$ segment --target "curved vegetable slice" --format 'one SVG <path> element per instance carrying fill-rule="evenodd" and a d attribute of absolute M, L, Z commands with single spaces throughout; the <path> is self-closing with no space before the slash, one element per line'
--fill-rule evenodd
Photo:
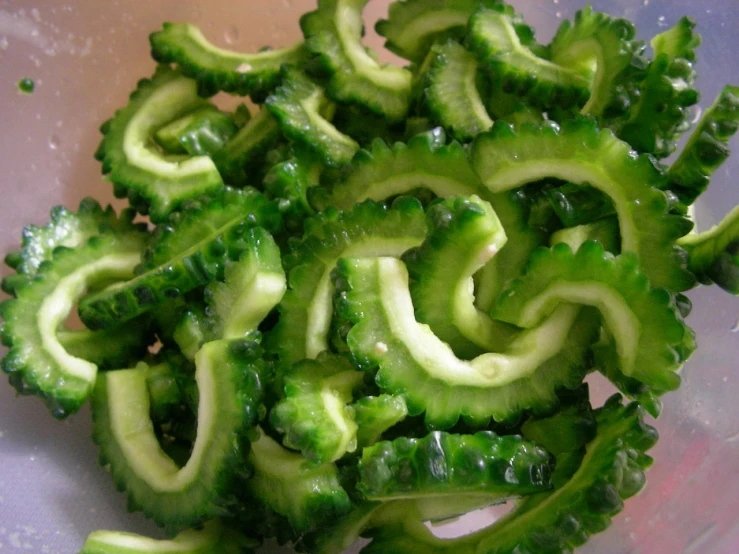
<path fill-rule="evenodd" d="M 717 225 L 702 233 L 688 235 L 680 240 L 680 244 L 687 250 L 689 258 L 689 267 L 702 283 L 714 282 L 732 294 L 739 294 L 739 206 L 737 206 Z"/>
<path fill-rule="evenodd" d="M 665 177 L 647 156 L 635 157 L 628 144 L 616 139 L 611 131 L 598 129 L 591 118 L 579 118 L 565 122 L 560 129 L 556 124 L 548 123 L 537 128 L 524 126 L 518 129 L 497 121 L 491 131 L 478 137 L 473 145 L 473 164 L 484 184 L 494 193 L 509 190 L 546 178 L 557 178 L 576 184 L 588 184 L 611 197 L 618 216 L 622 241 L 621 252 L 635 252 L 644 263 L 643 269 L 652 284 L 680 291 L 690 289 L 695 281 L 685 266 L 685 254 L 674 242 L 689 231 L 692 224 L 686 218 L 670 214 L 667 198 L 658 188 L 664 188 Z"/>
<path fill-rule="evenodd" d="M 437 428 L 450 428 L 462 416 L 474 425 L 485 424 L 492 417 L 499 421 L 510 420 L 525 409 L 545 410 L 556 402 L 556 388 L 577 386 L 584 377 L 588 347 L 596 337 L 598 327 L 597 318 L 592 312 L 572 306 L 562 306 L 537 328 L 522 334 L 501 354 L 484 354 L 467 363 L 456 357 L 450 348 L 431 332 L 428 327 L 415 321 L 405 267 L 399 260 L 391 258 L 354 259 L 344 258 L 338 263 L 334 278 L 337 289 L 335 300 L 335 316 L 346 322 L 349 329 L 346 339 L 356 363 L 363 370 L 377 370 L 375 381 L 383 391 L 404 396 L 411 416 L 424 412 L 427 425 Z"/>
<path fill-rule="evenodd" d="M 333 462 L 348 452 L 353 452 L 357 445 L 357 428 L 351 408 L 346 407 L 351 403 L 353 391 L 363 384 L 363 374 L 355 370 L 349 361 L 343 357 L 324 353 L 315 360 L 306 360 L 296 363 L 282 375 L 284 398 L 275 405 L 270 414 L 270 422 L 276 430 L 284 435 L 283 443 L 286 447 L 299 450 L 305 458 L 321 463 Z"/>
<path fill-rule="evenodd" d="M 224 147 L 213 155 L 213 160 L 226 183 L 236 186 L 242 186 L 247 185 L 254 186 L 258 183 L 248 182 L 255 177 L 265 154 L 278 140 L 280 136 L 280 128 L 278 122 L 267 109 L 261 109 L 238 131 Z"/>
<path fill-rule="evenodd" d="M 427 107 L 436 121 L 449 130 L 454 137 L 461 141 L 470 140 L 479 133 L 489 129 L 493 124 L 478 90 L 478 82 L 480 75 L 478 62 L 474 55 L 467 51 L 459 44 L 452 40 L 443 45 L 432 47 L 432 52 L 436 57 L 427 75 L 428 85 L 425 90 Z"/>
<path fill-rule="evenodd" d="M 259 437 L 252 445 L 248 460 L 254 468 L 255 474 L 246 482 L 246 486 L 253 495 L 281 515 L 286 516 L 294 529 L 300 532 L 310 531 L 333 521 L 351 510 L 351 502 L 346 492 L 340 485 L 336 466 L 332 464 L 314 465 L 299 454 L 286 450 L 262 431 L 258 429 Z"/>
<path fill-rule="evenodd" d="M 142 213 L 148 213 L 153 222 L 163 222 L 169 214 L 180 207 L 185 201 L 223 188 L 223 181 L 212 160 L 206 156 L 183 157 L 163 154 L 151 146 L 151 138 L 159 128 L 208 103 L 197 95 L 196 83 L 165 66 L 159 66 L 151 80 L 141 80 L 132 95 L 127 106 L 117 111 L 114 117 L 100 127 L 104 137 L 96 153 L 96 158 L 102 162 L 102 170 L 114 184 L 114 192 L 118 198 L 128 197 L 133 207 Z"/>
<path fill-rule="evenodd" d="M 286 68 L 284 72 L 283 84 L 266 100 L 266 106 L 278 121 L 282 130 L 287 137 L 307 148 L 318 156 L 321 162 L 330 167 L 340 166 L 350 161 L 359 146 L 354 140 L 340 132 L 329 122 L 336 107 L 326 97 L 323 89 L 314 83 L 304 73 L 292 68 Z"/>
<path fill-rule="evenodd" d="M 569 184 L 565 184 L 560 186 L 547 189 L 546 194 L 554 211 L 564 227 L 568 228 L 591 223 L 598 220 L 616 214 L 612 199 L 601 191 L 588 186 Z"/>
<path fill-rule="evenodd" d="M 581 225 L 560 230 L 552 234 L 550 238 L 550 244 L 553 246 L 560 243 L 567 244 L 574 253 L 586 242 L 590 240 L 599 242 L 605 251 L 613 253 L 618 252 L 618 247 L 620 241 L 618 231 L 618 222 L 616 218 L 605 218 L 590 224 Z"/>
<path fill-rule="evenodd" d="M 393 441 L 383 441 L 363 450 L 359 466 L 358 490 L 369 500 L 386 501 L 390 499 L 455 495 L 475 495 L 496 496 L 499 500 L 544 491 L 550 486 L 551 467 L 549 453 L 516 435 L 498 436 L 490 432 L 479 432 L 473 435 L 459 435 L 436 431 L 420 439 L 402 437 Z"/>
<path fill-rule="evenodd" d="M 481 66 L 489 71 L 493 80 L 502 84 L 503 91 L 525 98 L 528 102 L 545 107 L 555 106 L 565 109 L 572 106 L 583 106 L 589 97 L 588 81 L 571 69 L 541 58 L 532 52 L 530 48 L 535 45 L 533 30 L 525 24 L 509 5 L 501 3 L 490 7 L 480 7 L 469 20 L 468 38 L 470 49 L 477 57 Z"/>
<path fill-rule="evenodd" d="M 170 154 L 186 154 L 192 156 L 202 155 L 211 156 L 216 152 L 222 149 L 232 136 L 237 132 L 238 128 L 232 115 L 221 111 L 211 104 L 192 112 L 162 127 L 156 131 L 154 138 L 158 144 Z"/>
<path fill-rule="evenodd" d="M 707 188 L 712 175 L 728 157 L 729 153 L 727 145 L 730 139 L 739 128 L 739 87 L 726 86 L 711 107 L 706 110 L 701 120 L 691 135 L 677 160 L 671 166 L 668 173 L 670 190 L 674 192 L 683 204 L 690 205 Z"/>
<path fill-rule="evenodd" d="M 675 150 L 677 140 L 683 132 L 689 128 L 690 106 L 697 104 L 699 97 L 698 93 L 693 87 L 696 77 L 693 65 L 696 59 L 695 50 L 700 44 L 700 35 L 693 32 L 695 22 L 685 16 L 671 29 L 654 37 L 652 41 L 655 57 L 650 63 L 643 81 L 638 86 L 639 96 L 623 124 L 616 124 L 618 137 L 630 144 L 640 153 L 650 153 L 659 158 L 665 158 Z"/>
<path fill-rule="evenodd" d="M 82 548 L 79 554 L 155 554 L 159 553 L 176 554 L 245 554 L 258 545 L 255 541 L 234 530 L 227 528 L 218 521 L 212 521 L 205 524 L 202 530 L 189 529 L 182 532 L 172 539 L 168 540 L 157 540 L 136 534 L 116 531 L 95 531 L 90 534 Z"/>
<path fill-rule="evenodd" d="M 308 51 L 319 56 L 320 62 L 330 74 L 329 84 L 326 91 L 329 96 L 337 101 L 357 103 L 394 121 L 403 119 L 407 115 L 410 98 L 411 75 L 408 70 L 387 64 L 381 66 L 361 43 L 364 25 L 362 14 L 368 0 L 318 0 L 318 10 L 302 15 L 300 22 L 306 40 L 305 45 Z"/>
<path fill-rule="evenodd" d="M 162 30 L 151 34 L 149 38 L 152 49 L 152 58 L 164 64 L 175 63 L 184 75 L 196 80 L 198 84 L 198 92 L 203 96 L 211 96 L 220 90 L 241 96 L 251 95 L 261 98 L 279 83 L 282 64 L 301 64 L 305 59 L 306 54 L 301 41 L 290 47 L 273 50 L 264 50 L 257 53 L 244 53 L 232 51 L 217 47 L 208 41 L 197 26 L 191 24 L 165 22 Z"/>
<path fill-rule="evenodd" d="M 218 338 L 229 339 L 240 338 L 251 332 L 256 331 L 259 324 L 280 301 L 286 290 L 286 277 L 282 266 L 279 248 L 270 234 L 261 227 L 256 227 L 248 230 L 243 238 L 244 248 L 237 262 L 226 262 L 224 273 L 224 281 L 210 283 L 205 289 L 205 299 L 212 324 L 209 326 Z"/>
<path fill-rule="evenodd" d="M 10 383 L 22 394 L 37 394 L 42 397 L 54 416 L 60 419 L 77 411 L 90 394 L 97 375 L 97 365 L 74 356 L 65 350 L 57 335 L 57 331 L 64 322 L 78 299 L 88 288 L 103 283 L 131 278 L 144 246 L 145 234 L 134 230 L 130 232 L 99 235 L 74 248 L 57 248 L 51 259 L 43 262 L 32 279 L 15 289 L 16 299 L 7 300 L 0 305 L 0 316 L 3 320 L 1 332 L 3 344 L 10 349 L 2 361 L 3 370 L 10 375 Z"/>
<path fill-rule="evenodd" d="M 609 526 L 612 517 L 623 509 L 623 501 L 637 493 L 645 484 L 644 471 L 651 465 L 652 459 L 644 453 L 656 443 L 657 431 L 643 422 L 643 411 L 638 404 L 622 405 L 619 397 L 615 396 L 596 412 L 597 434 L 587 447 L 579 467 L 571 477 L 553 491 L 530 496 L 520 501 L 511 512 L 492 525 L 477 532 L 454 539 L 438 539 L 420 522 L 409 517 L 403 522 L 386 525 L 374 531 L 372 543 L 362 551 L 371 554 L 478 554 L 482 552 L 505 554 L 528 552 L 543 552 L 560 553 L 569 552 L 586 541 L 590 535 L 600 532 Z M 557 469 L 553 478 L 557 483 Z"/>
<path fill-rule="evenodd" d="M 375 444 L 386 430 L 407 417 L 408 413 L 407 407 L 402 397 L 384 394 L 376 397 L 366 395 L 350 405 L 354 411 L 357 428 L 357 444 L 360 449 Z"/>
<path fill-rule="evenodd" d="M 419 245 L 426 235 L 426 223 L 420 202 L 414 198 L 400 198 L 389 207 L 367 200 L 348 212 L 327 211 L 306 222 L 306 234 L 300 242 L 293 247 L 293 253 L 285 260 L 289 270 L 289 289 L 279 307 L 280 318 L 269 338 L 269 348 L 287 365 L 306 358 L 315 358 L 320 352 L 327 350 L 332 308 L 331 302 L 332 288 L 330 273 L 342 256 L 399 256 L 408 249 Z"/>
<path fill-rule="evenodd" d="M 56 335 L 61 346 L 69 355 L 86 360 L 102 369 L 126 367 L 131 363 L 141 359 L 146 353 L 149 345 L 153 343 L 155 339 L 153 331 L 147 321 L 138 321 L 132 324 L 99 331 L 59 329 Z"/>
<path fill-rule="evenodd" d="M 167 225 L 160 226 L 135 278 L 87 296 L 79 304 L 80 318 L 91 328 L 111 327 L 118 322 L 127 321 L 152 309 L 159 304 L 180 296 L 197 287 L 217 279 L 223 279 L 227 261 L 237 259 L 248 247 L 246 237 L 251 227 L 261 225 L 272 231 L 279 229 L 281 221 L 277 208 L 254 189 L 235 190 L 226 188 L 218 194 L 187 205 L 183 211 L 173 215 Z"/>
<path fill-rule="evenodd" d="M 334 187 L 324 207 L 332 206 L 345 210 L 367 199 L 382 201 L 400 194 L 407 194 L 419 188 L 428 189 L 438 197 L 479 194 L 484 195 L 486 191 L 471 166 L 461 144 L 453 142 L 448 145 L 439 145 L 431 135 L 423 134 L 410 139 L 407 144 L 399 143 L 389 146 L 381 140 L 374 141 L 369 149 L 359 151 L 353 160 L 344 179 Z"/>
<path fill-rule="evenodd" d="M 467 197 L 449 197 L 431 206 L 427 213 L 430 231 L 422 245 L 405 253 L 402 259 L 406 264 L 410 278 L 410 290 L 417 321 L 428 325 L 433 333 L 452 348 L 456 355 L 464 359 L 470 359 L 486 351 L 501 351 L 514 335 L 513 328 L 493 321 L 488 315 L 475 307 L 472 276 L 503 248 L 507 240 L 506 234 L 491 205 L 475 196 Z"/>
<path fill-rule="evenodd" d="M 603 246 L 595 242 L 585 242 L 574 255 L 568 245 L 558 245 L 550 249 L 537 250 L 531 257 L 525 276 L 513 282 L 501 296 L 493 312 L 493 316 L 524 328 L 533 328 L 545 317 L 549 316 L 559 303 L 574 303 L 592 306 L 600 310 L 606 326 L 615 338 L 621 373 L 643 383 L 659 394 L 676 389 L 681 380 L 675 372 L 683 361 L 675 350 L 691 332 L 682 320 L 673 295 L 666 290 L 650 288 L 648 281 L 640 272 L 634 256 L 624 255 L 615 258 L 604 251 Z"/>
<path fill-rule="evenodd" d="M 578 72 L 592 81 L 589 99 L 582 109 L 582 113 L 606 118 L 626 111 L 630 106 L 631 100 L 628 89 L 635 74 L 641 74 L 644 63 L 640 56 L 642 48 L 640 43 L 634 41 L 635 29 L 632 23 L 625 19 L 617 19 L 594 10 L 589 6 L 576 13 L 574 21 L 563 21 L 550 45 L 551 61 L 558 65 Z"/>
<path fill-rule="evenodd" d="M 234 487 L 240 486 L 246 472 L 245 455 L 249 447 L 247 433 L 260 419 L 263 370 L 257 335 L 241 340 L 208 342 L 196 355 L 196 377 L 198 392 L 197 436 L 189 459 L 184 467 L 179 467 L 163 452 L 155 435 L 149 413 L 149 398 L 145 370 L 141 368 L 114 371 L 100 374 L 93 398 L 93 438 L 100 447 L 101 463 L 108 465 L 118 488 L 127 492 L 129 508 L 141 510 L 158 524 L 173 529 L 196 525 L 213 517 L 225 514 L 233 499 Z"/>

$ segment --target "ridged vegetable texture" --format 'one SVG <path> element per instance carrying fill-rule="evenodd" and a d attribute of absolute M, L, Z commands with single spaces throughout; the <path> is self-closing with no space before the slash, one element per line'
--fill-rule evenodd
<path fill-rule="evenodd" d="M 104 123 L 97 158 L 114 194 L 129 204 L 119 215 L 88 197 L 73 211 L 57 205 L 47 224 L 25 226 L 19 247 L 4 258 L 12 272 L 3 279 L 0 336 L 8 350 L 1 363 L 18 393 L 39 395 L 58 419 L 74 413 L 90 398 L 99 459 L 128 503 L 168 531 L 165 541 L 117 531 L 94 531 L 82 547 L 82 554 L 250 554 L 270 539 L 310 554 L 342 554 L 364 537 L 368 554 L 566 554 L 607 528 L 626 500 L 641 490 L 657 433 L 643 421 L 645 411 L 656 418 L 698 344 L 686 321 L 693 305 L 685 293 L 701 282 L 739 295 L 739 206 L 713 228 L 692 234 L 694 205 L 728 156 L 730 139 L 739 128 L 739 87 L 727 85 L 689 133 L 697 102 L 699 26 L 688 16 L 644 42 L 631 22 L 586 7 L 561 22 L 549 45 L 538 42 L 524 16 L 502 0 L 394 0 L 375 28 L 406 66 L 388 63 L 363 40 L 373 5 L 366 0 L 315 0 L 313 10 L 300 17 L 300 39 L 244 52 L 210 42 L 219 31 L 185 22 L 165 22 L 149 35 L 154 75 L 137 83 L 126 104 Z M 490 526 L 454 539 L 437 538 L 431 526 L 506 501 L 514 508 Z M 585 378 L 598 371 L 622 393 L 595 407 Z M 670 166 L 664 162 L 684 137 L 688 141 Z M 75 329 L 67 316 L 75 307 L 85 328 Z M 267 15 L 247 24 L 271 30 Z M 222 108 L 223 91 L 233 96 L 235 108 Z"/>

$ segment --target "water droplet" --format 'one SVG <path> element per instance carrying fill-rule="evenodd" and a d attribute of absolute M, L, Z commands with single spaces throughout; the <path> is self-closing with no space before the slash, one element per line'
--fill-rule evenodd
<path fill-rule="evenodd" d="M 31 10 L 31 14 L 34 20 L 38 22 L 42 21 L 41 20 L 40 13 L 38 9 L 34 8 Z"/>
<path fill-rule="evenodd" d="M 240 32 L 236 26 L 230 26 L 224 33 L 224 40 L 229 44 L 234 44 L 238 42 L 240 37 Z"/>
<path fill-rule="evenodd" d="M 58 136 L 54 134 L 52 135 L 51 135 L 48 141 L 48 145 L 51 150 L 56 150 L 59 148 L 60 144 L 60 140 Z"/>
<path fill-rule="evenodd" d="M 636 533 L 632 532 L 629 533 L 629 538 L 632 540 L 636 540 L 637 538 L 637 537 Z"/>
<path fill-rule="evenodd" d="M 554 5 L 555 4 L 559 4 L 559 1 L 561 0 L 553 0 Z"/>
<path fill-rule="evenodd" d="M 664 16 L 659 16 L 658 19 L 658 27 L 665 27 L 667 26 L 666 17 Z"/>
<path fill-rule="evenodd" d="M 691 124 L 695 124 L 701 119 L 702 113 L 702 109 L 699 105 L 694 108 L 694 115 L 691 121 Z"/>
<path fill-rule="evenodd" d="M 4 36 L 0 38 L 0 49 L 2 49 L 4 50 L 8 48 L 9 43 L 7 37 Z"/>
<path fill-rule="evenodd" d="M 644 6 L 648 6 L 649 4 L 649 0 L 643 0 L 643 4 Z"/>
<path fill-rule="evenodd" d="M 722 380 L 724 382 L 728 382 L 728 376 L 724 376 Z"/>
<path fill-rule="evenodd" d="M 283 4 L 286 8 L 290 9 L 294 7 L 294 1 L 292 0 L 283 0 Z"/>
<path fill-rule="evenodd" d="M 739 332 L 739 319 L 736 320 L 730 329 L 731 332 L 735 333 Z"/>
<path fill-rule="evenodd" d="M 558 11 L 555 13 L 556 17 L 561 19 L 562 17 L 562 12 L 560 11 Z"/>

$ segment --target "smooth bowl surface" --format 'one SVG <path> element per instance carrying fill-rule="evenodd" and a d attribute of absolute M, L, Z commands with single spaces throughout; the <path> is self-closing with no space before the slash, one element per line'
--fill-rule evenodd
<path fill-rule="evenodd" d="M 197 23 L 216 44 L 250 51 L 265 45 L 287 45 L 299 37 L 298 16 L 313 7 L 316 0 L 201 0 L 115 1 L 0 0 L 0 185 L 4 199 L 0 205 L 0 246 L 3 254 L 17 247 L 24 224 L 45 224 L 51 206 L 61 203 L 73 209 L 86 194 L 121 208 L 122 202 L 113 200 L 110 185 L 101 181 L 99 164 L 92 157 L 100 138 L 97 127 L 125 102 L 136 81 L 153 73 L 154 63 L 149 56 L 148 34 L 168 20 Z M 609 531 L 594 537 L 580 552 L 594 554 L 734 554 L 739 551 L 739 403 L 735 400 L 739 373 L 739 300 L 716 288 L 702 288 L 690 293 L 695 307 L 688 321 L 698 332 L 699 350 L 682 371 L 682 389 L 665 397 L 664 413 L 656 423 L 662 439 L 650 453 L 656 460 L 643 493 L 630 500 Z M 0 384 L 0 552 L 77 553 L 88 533 L 97 529 L 118 529 L 161 536 L 161 531 L 139 514 L 126 514 L 124 497 L 115 492 L 111 479 L 96 463 L 97 451 L 90 438 L 90 414 L 87 408 L 64 422 L 52 421 L 45 407 L 35 398 L 15 399 L 11 386 Z M 702 108 L 708 107 L 724 84 L 739 84 L 739 4 L 734 0 L 595 0 L 594 8 L 634 20 L 641 38 L 648 38 L 677 22 L 681 15 L 692 15 L 703 37 L 698 66 Z M 739 154 L 721 168 L 697 210 L 698 227 L 705 230 L 739 201 Z M 513 0 L 543 41 L 549 39 L 562 18 L 570 18 L 585 3 L 581 0 Z M 388 0 L 371 0 L 366 15 L 371 24 L 387 11 Z M 20 94 L 16 83 L 27 77 L 35 80 L 34 94 Z M 612 392 L 607 387 L 595 386 L 596 403 Z M 463 519 L 452 528 L 455 534 L 476 522 Z M 382 41 L 368 35 L 367 43 L 379 49 Z M 280 552 L 280 548 L 267 546 L 264 552 Z"/>

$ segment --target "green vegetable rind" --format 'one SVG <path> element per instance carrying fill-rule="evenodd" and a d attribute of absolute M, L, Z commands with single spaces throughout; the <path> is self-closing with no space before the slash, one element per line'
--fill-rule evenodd
<path fill-rule="evenodd" d="M 236 260 L 248 247 L 247 236 L 251 228 L 258 225 L 273 232 L 281 227 L 281 218 L 275 205 L 254 189 L 235 190 L 226 188 L 217 194 L 186 205 L 183 210 L 172 215 L 167 224 L 159 226 L 139 268 L 136 277 L 126 282 L 87 296 L 79 303 L 79 315 L 89 328 L 106 328 L 131 319 L 213 280 L 223 279 L 228 260 Z"/>
<path fill-rule="evenodd" d="M 384 500 L 454 494 L 473 494 L 500 495 L 501 500 L 507 497 L 530 494 L 546 490 L 550 485 L 551 470 L 549 453 L 517 435 L 499 436 L 491 432 L 479 432 L 473 435 L 459 435 L 436 431 L 422 438 L 399 438 L 392 441 L 383 441 L 363 450 L 359 466 L 359 478 L 357 489 L 369 500 Z"/>
<path fill-rule="evenodd" d="M 133 324 L 97 331 L 60 329 L 57 333 L 57 338 L 64 349 L 72 356 L 83 359 L 96 365 L 101 369 L 111 369 L 130 366 L 145 355 L 149 346 L 155 341 L 154 331 L 148 321 L 140 320 Z"/>
<path fill-rule="evenodd" d="M 262 98 L 278 84 L 280 79 L 280 71 L 283 64 L 299 65 L 305 61 L 307 55 L 301 42 L 289 47 L 273 50 L 266 50 L 255 53 L 241 53 L 216 47 L 205 38 L 198 27 L 190 24 L 165 22 L 162 30 L 150 34 L 150 39 L 152 57 L 160 63 L 175 64 L 183 74 L 197 81 L 199 95 L 204 96 L 211 96 L 220 91 L 236 94 L 240 96 L 251 95 L 258 99 Z"/>
<path fill-rule="evenodd" d="M 102 125 L 101 130 L 104 136 L 95 155 L 102 164 L 102 172 L 113 182 L 115 196 L 121 198 L 128 197 L 130 203 L 139 213 L 148 214 L 153 222 L 161 222 L 186 201 L 201 195 L 215 192 L 223 187 L 223 180 L 211 159 L 206 156 L 197 156 L 184 159 L 180 156 L 167 156 L 152 148 L 150 142 L 156 128 L 179 118 L 185 114 L 208 104 L 197 94 L 196 83 L 165 66 L 159 66 L 151 79 L 141 80 L 126 106 L 116 112 L 113 118 Z"/>
<path fill-rule="evenodd" d="M 384 432 L 407 417 L 408 411 L 406 404 L 402 397 L 384 394 L 377 396 L 365 396 L 359 399 L 351 405 L 355 415 L 355 421 L 358 427 L 357 432 L 357 443 L 359 449 L 370 446 L 379 441 Z"/>
<path fill-rule="evenodd" d="M 401 197 L 389 206 L 368 200 L 356 205 L 351 211 L 342 212 L 332 209 L 306 220 L 304 237 L 292 244 L 290 256 L 286 256 L 285 262 L 288 272 L 288 290 L 278 308 L 280 313 L 279 321 L 269 337 L 268 349 L 277 355 L 282 363 L 292 364 L 305 358 L 313 358 L 328 347 L 329 326 L 331 318 L 331 288 L 330 273 L 340 257 L 348 255 L 400 255 L 407 249 L 420 244 L 426 235 L 426 224 L 422 206 L 415 198 Z"/>
<path fill-rule="evenodd" d="M 199 391 L 197 437 L 188 463 L 181 469 L 159 448 L 149 416 L 149 397 L 146 387 L 146 378 L 144 369 L 122 370 L 100 374 L 93 397 L 93 438 L 100 448 L 100 464 L 108 466 L 118 489 L 127 493 L 129 510 L 139 510 L 159 524 L 171 530 L 197 525 L 214 517 L 225 515 L 235 500 L 235 488 L 241 487 L 248 471 L 245 459 L 249 448 L 248 433 L 263 415 L 262 398 L 262 382 L 264 371 L 258 334 L 241 340 L 209 342 L 196 355 L 196 378 Z"/>
<path fill-rule="evenodd" d="M 519 188 L 528 183 L 546 178 L 558 178 L 574 184 L 587 184 L 607 194 L 613 202 L 619 221 L 622 240 L 621 252 L 634 252 L 643 263 L 643 269 L 653 286 L 666 287 L 678 292 L 691 288 L 695 283 L 695 277 L 686 269 L 686 253 L 674 242 L 689 232 L 693 224 L 683 216 L 670 214 L 667 196 L 660 189 L 666 186 L 666 177 L 655 165 L 649 155 L 635 156 L 628 144 L 617 139 L 610 130 L 599 130 L 592 118 L 577 118 L 564 122 L 561 126 L 548 122 L 538 127 L 524 126 L 517 128 L 497 121 L 492 130 L 479 136 L 473 144 L 472 163 L 483 182 L 492 192 L 499 192 Z"/>
<path fill-rule="evenodd" d="M 570 479 L 553 491 L 530 496 L 521 501 L 511 512 L 492 525 L 477 532 L 455 539 L 438 539 L 421 523 L 409 517 L 403 522 L 384 526 L 374 531 L 372 543 L 362 551 L 369 554 L 477 554 L 481 553 L 510 554 L 529 552 L 566 553 L 585 543 L 591 535 L 601 532 L 610 526 L 611 518 L 623 509 L 623 501 L 639 492 L 645 483 L 644 471 L 651 465 L 652 459 L 644 453 L 657 442 L 657 431 L 643 422 L 643 410 L 636 402 L 623 407 L 619 397 L 615 396 L 596 412 L 597 434 L 587 446 L 581 463 Z"/>
<path fill-rule="evenodd" d="M 282 83 L 266 101 L 267 108 L 278 121 L 283 132 L 288 138 L 305 147 L 316 155 L 319 161 L 330 167 L 337 167 L 349 162 L 359 147 L 355 141 L 337 130 L 323 114 L 327 112 L 332 113 L 335 108 L 326 97 L 322 88 L 314 83 L 304 74 L 296 69 L 286 67 Z"/>
<path fill-rule="evenodd" d="M 154 135 L 154 140 L 165 150 L 171 154 L 187 154 L 191 156 L 201 155 L 210 156 L 222 149 L 225 145 L 238 130 L 237 126 L 232 115 L 221 111 L 214 106 L 209 105 L 192 112 L 158 129 Z"/>
<path fill-rule="evenodd" d="M 306 40 L 305 46 L 308 51 L 317 56 L 323 69 L 330 75 L 326 91 L 329 97 L 340 102 L 361 104 L 373 112 L 383 115 L 389 120 L 398 121 L 405 118 L 409 108 L 411 85 L 411 74 L 408 70 L 388 64 L 380 65 L 361 43 L 364 25 L 362 14 L 368 0 L 318 0 L 318 9 L 301 16 L 300 25 Z"/>

